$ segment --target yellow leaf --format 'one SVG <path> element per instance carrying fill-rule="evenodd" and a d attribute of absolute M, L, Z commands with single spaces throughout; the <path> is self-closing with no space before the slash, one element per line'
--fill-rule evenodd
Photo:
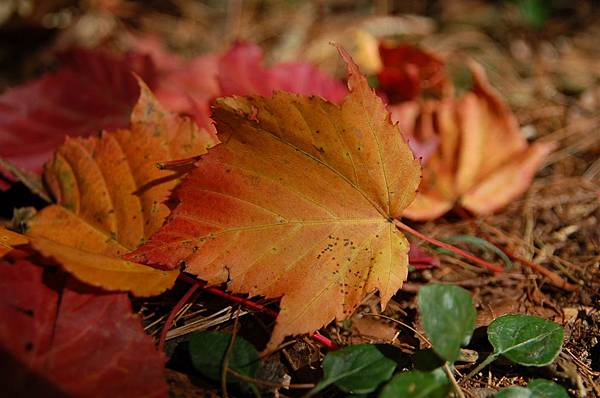
<path fill-rule="evenodd" d="M 128 291 L 137 296 L 149 296 L 156 295 L 171 287 L 179 274 L 178 270 L 170 271 L 164 271 L 143 265 L 134 263 L 115 257 L 92 253 L 66 246 L 44 238 L 32 238 L 31 245 L 42 254 L 52 258 L 60 263 L 66 271 L 74 275 L 80 280 L 89 284 L 110 290 Z"/>
<path fill-rule="evenodd" d="M 0 259 L 9 252 L 16 246 L 26 244 L 29 240 L 24 236 L 20 234 L 11 231 L 3 227 L 0 227 Z"/>

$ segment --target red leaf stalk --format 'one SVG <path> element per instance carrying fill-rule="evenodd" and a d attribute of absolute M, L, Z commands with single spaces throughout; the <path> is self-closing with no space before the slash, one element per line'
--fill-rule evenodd
<path fill-rule="evenodd" d="M 205 283 L 187 275 L 182 273 L 180 275 L 180 279 L 190 283 L 197 288 L 201 288 L 205 291 L 212 294 L 223 298 L 232 302 L 238 303 L 255 310 L 269 315 L 274 318 L 278 316 L 277 312 L 267 307 L 248 299 L 233 295 L 232 295 L 212 286 L 205 286 Z M 310 337 L 330 350 L 335 350 L 339 348 L 333 341 L 317 332 L 313 333 Z M 182 300 L 186 297 L 184 296 Z"/>
<path fill-rule="evenodd" d="M 177 314 L 180 310 L 199 287 L 202 287 L 194 283 L 175 305 L 172 309 L 163 326 L 160 337 L 159 342 L 159 351 L 163 352 L 167 333 L 171 326 Z"/>
<path fill-rule="evenodd" d="M 321 344 L 327 348 L 328 349 L 332 351 L 339 349 L 339 346 L 333 342 L 333 341 L 317 332 L 316 332 L 310 336 L 315 341 Z"/>
<path fill-rule="evenodd" d="M 503 268 L 495 264 L 488 262 L 477 257 L 459 248 L 447 243 L 436 240 L 421 233 L 407 225 L 398 220 L 393 220 L 396 227 L 413 235 L 419 238 L 435 245 L 449 250 L 472 261 L 493 272 L 497 273 L 503 271 Z"/>

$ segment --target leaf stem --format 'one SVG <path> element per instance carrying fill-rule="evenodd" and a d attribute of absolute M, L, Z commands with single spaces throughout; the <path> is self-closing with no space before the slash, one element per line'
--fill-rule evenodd
<path fill-rule="evenodd" d="M 186 303 L 189 299 L 200 286 L 193 284 L 188 290 L 180 299 L 171 310 L 162 328 L 159 340 L 159 351 L 163 352 L 167 333 L 171 326 L 177 314 L 180 310 Z"/>
<path fill-rule="evenodd" d="M 569 291 L 573 291 L 578 290 L 579 286 L 568 282 L 563 279 L 557 274 L 551 270 L 546 268 L 540 264 L 538 264 L 515 255 L 511 253 L 506 250 L 502 249 L 505 254 L 513 260 L 518 262 L 545 276 L 550 282 L 553 286 Z"/>
<path fill-rule="evenodd" d="M 398 228 L 415 236 L 419 238 L 435 245 L 449 250 L 456 254 L 460 255 L 470 260 L 495 273 L 502 272 L 503 268 L 495 264 L 488 262 L 477 257 L 459 248 L 447 243 L 436 240 L 423 234 L 398 220 L 393 220 L 394 225 Z"/>
<path fill-rule="evenodd" d="M 182 273 L 179 278 L 184 281 L 196 285 L 200 288 L 209 293 L 223 298 L 229 301 L 236 303 L 241 304 L 247 307 L 263 313 L 267 314 L 274 318 L 276 318 L 278 314 L 277 312 L 265 306 L 248 299 L 230 294 L 223 291 L 215 287 L 205 285 L 207 284 L 186 274 Z"/>
<path fill-rule="evenodd" d="M 448 364 L 448 362 L 446 362 L 443 367 L 444 371 L 449 379 L 458 397 L 459 398 L 465 398 L 465 396 L 462 390 L 453 374 L 452 370 Z"/>
<path fill-rule="evenodd" d="M 496 353 L 491 353 L 491 354 L 466 376 L 462 378 L 461 382 L 465 381 L 463 380 L 468 380 L 494 361 L 499 355 Z"/>
<path fill-rule="evenodd" d="M 186 168 L 193 167 L 196 162 L 203 156 L 201 155 L 191 157 L 182 159 L 177 159 L 166 161 L 159 162 L 155 163 L 156 167 L 161 170 L 177 170 L 182 168 Z"/>
<path fill-rule="evenodd" d="M 204 282 L 183 273 L 178 277 L 182 280 L 192 284 L 198 288 L 200 288 L 207 292 L 225 299 L 245 306 L 266 314 L 274 318 L 278 316 L 279 313 L 265 306 L 248 299 L 230 294 L 212 286 L 207 286 Z M 315 341 L 321 344 L 330 350 L 335 350 L 339 348 L 333 341 L 317 332 L 316 332 L 310 336 Z"/>
<path fill-rule="evenodd" d="M 238 306 L 235 315 L 232 334 L 223 360 L 221 376 L 221 386 L 224 398 L 228 398 L 227 385 L 227 376 L 229 368 L 229 360 L 237 335 L 239 320 L 239 316 L 240 306 Z"/>
<path fill-rule="evenodd" d="M 317 332 L 316 332 L 310 336 L 313 340 L 321 344 L 327 348 L 328 349 L 332 351 L 339 349 L 339 346 L 333 342 L 333 341 Z"/>

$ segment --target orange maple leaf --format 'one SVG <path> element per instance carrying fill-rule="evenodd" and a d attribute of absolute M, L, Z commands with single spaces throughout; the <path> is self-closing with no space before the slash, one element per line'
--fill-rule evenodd
<path fill-rule="evenodd" d="M 220 100 L 213 114 L 222 143 L 197 162 L 197 169 L 190 173 L 174 194 L 180 202 L 165 225 L 144 245 L 127 257 L 135 261 L 175 268 L 185 262 L 187 271 L 196 274 L 212 285 L 229 282 L 228 289 L 235 292 L 281 298 L 281 309 L 267 351 L 275 349 L 285 336 L 311 332 L 333 320 L 348 317 L 368 292 L 378 289 L 383 308 L 401 286 L 407 275 L 408 242 L 392 223 L 413 200 L 420 177 L 420 167 L 396 127 L 392 124 L 384 104 L 369 86 L 347 53 L 339 49 L 348 66 L 350 93 L 339 106 L 318 97 L 307 97 L 279 91 L 271 97 L 233 97 Z"/>
<path fill-rule="evenodd" d="M 199 155 L 218 142 L 215 136 L 199 128 L 191 119 L 174 115 L 163 109 L 146 86 L 140 80 L 141 92 L 140 98 L 132 113 L 130 128 L 102 133 L 99 137 L 81 138 L 68 138 L 45 167 L 44 179 L 57 203 L 43 209 L 27 222 L 26 234 L 31 240 L 31 245 L 43 254 L 54 258 L 68 271 L 84 282 L 110 290 L 130 291 L 137 295 L 145 296 L 158 294 L 173 285 L 179 271 L 166 272 L 120 259 L 120 256 L 136 248 L 161 226 L 170 211 L 164 202 L 181 177 L 180 173 L 158 169 L 155 163 Z"/>

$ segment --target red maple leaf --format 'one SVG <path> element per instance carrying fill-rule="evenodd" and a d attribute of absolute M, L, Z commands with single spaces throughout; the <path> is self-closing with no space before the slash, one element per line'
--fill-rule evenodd
<path fill-rule="evenodd" d="M 378 75 L 380 88 L 389 99 L 390 103 L 394 103 L 411 100 L 417 97 L 424 91 L 430 91 L 436 93 L 442 93 L 449 89 L 445 73 L 445 63 L 434 54 L 426 52 L 416 47 L 406 44 L 395 47 L 389 47 L 382 43 L 379 48 L 383 68 Z"/>
<path fill-rule="evenodd" d="M 324 73 L 311 64 L 306 62 L 286 63 L 278 64 L 269 69 L 262 66 L 262 51 L 259 46 L 245 43 L 237 43 L 219 60 L 218 79 L 221 90 L 221 96 L 242 95 L 255 95 L 270 96 L 275 90 L 292 92 L 303 95 L 318 95 L 332 102 L 338 102 L 347 94 L 347 90 L 341 82 Z"/>
<path fill-rule="evenodd" d="M 274 90 L 290 91 L 306 95 L 318 95 L 333 101 L 339 101 L 347 91 L 340 82 L 325 74 L 309 63 L 283 63 L 269 69 L 262 66 L 262 51 L 258 46 L 251 44 L 236 44 L 222 56 L 207 54 L 187 60 L 170 53 L 158 43 L 141 40 L 133 47 L 138 51 L 123 56 L 113 55 L 97 50 L 74 50 L 63 56 L 64 64 L 59 70 L 6 92 L 0 98 L 0 156 L 26 170 L 39 171 L 55 149 L 63 143 L 65 135 L 76 136 L 88 135 L 106 129 L 127 127 L 130 111 L 139 95 L 137 83 L 131 72 L 135 72 L 155 91 L 157 98 L 173 111 L 191 115 L 200 127 L 213 129 L 210 119 L 210 105 L 217 96 L 256 94 L 270 95 Z M 10 181 L 11 174 L 0 168 L 0 173 Z M 6 181 L 0 179 L 0 188 L 7 188 Z"/>
<path fill-rule="evenodd" d="M 82 284 L 51 267 L 42 267 L 35 264 L 29 259 L 23 257 L 0 260 L 0 365 L 0 389 L 7 396 L 43 396 L 106 397 L 127 396 L 162 397 L 167 395 L 167 387 L 163 377 L 164 365 L 164 356 L 155 349 L 152 338 L 143 332 L 138 317 L 132 314 L 129 299 L 125 293 L 106 293 Z"/>
<path fill-rule="evenodd" d="M 44 75 L 40 78 L 9 90 L 0 97 L 0 156 L 27 170 L 40 171 L 42 166 L 51 156 L 55 148 L 63 143 L 65 135 L 77 136 L 86 135 L 105 129 L 124 127 L 128 125 L 130 112 L 139 95 L 138 84 L 131 72 L 135 72 L 151 86 L 153 81 L 153 66 L 149 57 L 141 55 L 130 55 L 120 58 L 99 51 L 83 50 L 73 50 L 63 55 L 64 64 L 58 71 Z"/>

